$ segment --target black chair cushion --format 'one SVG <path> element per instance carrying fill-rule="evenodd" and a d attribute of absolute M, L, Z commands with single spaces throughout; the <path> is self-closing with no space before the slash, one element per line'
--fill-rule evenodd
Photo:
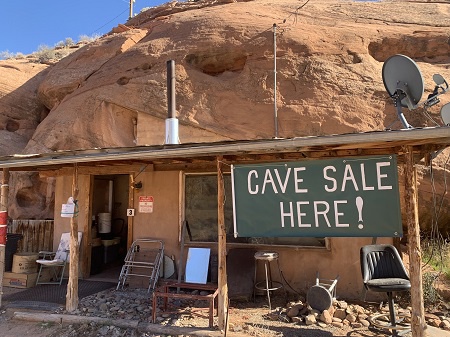
<path fill-rule="evenodd" d="M 410 281 L 406 279 L 400 278 L 380 278 L 378 279 L 374 279 L 368 280 L 365 284 L 367 288 L 372 291 L 379 292 L 407 291 L 410 290 L 411 286 Z"/>

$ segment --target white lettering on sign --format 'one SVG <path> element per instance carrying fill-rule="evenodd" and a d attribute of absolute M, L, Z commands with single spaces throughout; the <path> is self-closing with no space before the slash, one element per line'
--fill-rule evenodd
<path fill-rule="evenodd" d="M 366 180 L 367 180 L 365 172 L 365 163 L 361 163 L 359 168 L 360 172 L 360 182 L 356 179 L 352 168 L 349 163 L 345 165 L 344 172 L 342 176 L 342 181 L 340 191 L 345 192 L 349 185 L 356 191 L 360 191 L 360 185 L 363 191 L 371 191 L 375 190 L 375 186 L 369 186 Z M 330 192 L 335 192 L 338 188 L 338 180 L 336 176 L 337 171 L 334 166 L 327 166 L 323 168 L 323 176 L 326 181 L 324 187 L 325 191 Z M 382 172 L 382 167 L 390 166 L 392 164 L 389 162 L 376 162 L 376 172 L 377 190 L 389 190 L 393 188 L 391 185 L 383 185 L 382 180 L 383 179 L 388 177 L 388 175 Z"/>
<path fill-rule="evenodd" d="M 327 185 L 324 186 L 325 190 L 328 192 L 333 192 L 337 190 L 337 180 L 332 177 L 328 176 L 327 171 L 331 170 L 334 172 L 336 172 L 336 168 L 333 166 L 325 166 L 323 170 L 323 175 L 325 179 L 332 182 L 332 186 L 330 187 Z"/>
<path fill-rule="evenodd" d="M 286 175 L 286 176 L 283 183 L 282 183 L 280 175 L 277 168 L 274 170 L 277 178 L 278 183 L 283 194 L 286 193 L 286 189 L 288 184 L 289 177 L 291 169 L 292 168 L 288 168 Z M 293 169 L 296 170 L 297 168 Z"/>
<path fill-rule="evenodd" d="M 323 188 L 327 193 L 340 192 L 350 192 L 384 190 L 390 190 L 394 187 L 386 183 L 388 176 L 385 169 L 391 166 L 391 162 L 387 161 L 372 163 L 361 163 L 357 165 L 346 164 L 340 169 L 333 165 L 325 166 L 322 170 Z M 281 228 L 290 227 L 307 228 L 316 227 L 343 228 L 350 227 L 350 224 L 342 221 L 345 216 L 344 206 L 348 204 L 348 200 L 323 201 L 325 200 L 303 201 L 279 201 Z M 265 168 L 263 177 L 258 175 L 258 170 L 250 170 L 247 175 L 247 190 L 250 195 L 265 194 L 284 194 L 289 193 L 288 187 L 297 194 L 309 193 L 305 180 L 306 174 L 306 166 L 285 168 Z M 372 165 L 372 172 L 375 171 L 375 179 L 372 175 L 371 185 L 367 180 L 366 170 L 366 165 Z M 355 206 L 362 208 L 362 198 L 358 196 Z M 307 223 L 306 219 L 312 211 L 314 223 Z M 320 180 L 313 183 L 320 185 Z M 360 214 L 359 219 L 361 219 L 361 211 L 358 207 Z"/>
<path fill-rule="evenodd" d="M 266 168 L 264 175 L 264 179 L 261 181 L 256 170 L 249 170 L 247 177 L 247 187 L 248 193 L 252 195 L 261 194 L 271 191 L 276 194 L 280 193 L 285 194 L 289 185 L 293 185 L 295 193 L 308 193 L 308 189 L 303 186 L 305 182 L 301 174 L 306 171 L 306 167 L 294 167 L 292 172 L 291 168 L 283 169 L 284 175 L 279 169 Z M 335 167 L 331 165 L 323 167 L 324 190 L 331 193 L 339 189 L 342 193 L 349 189 L 356 191 L 375 191 L 375 186 L 370 186 L 367 182 L 365 162 L 359 165 L 359 178 L 356 178 L 354 169 L 350 164 L 346 164 L 343 172 L 339 173 Z M 376 162 L 376 187 L 379 190 L 390 190 L 394 187 L 390 185 L 384 185 L 383 180 L 389 177 L 382 169 L 391 165 L 391 162 Z"/>
<path fill-rule="evenodd" d="M 315 223 L 315 227 L 319 227 L 320 220 L 319 219 L 319 215 L 321 215 L 325 221 L 328 227 L 331 227 L 331 225 L 327 215 L 329 211 L 329 205 L 327 202 L 323 201 L 315 201 L 314 204 L 314 213 Z M 319 210 L 319 206 L 321 205 L 324 206 L 323 210 Z"/>
<path fill-rule="evenodd" d="M 358 186 L 355 180 L 354 174 L 353 173 L 352 168 L 348 163 L 345 167 L 343 181 L 341 191 L 345 191 L 347 181 L 348 181 L 352 182 L 354 187 L 355 191 L 359 191 Z"/>
<path fill-rule="evenodd" d="M 271 172 L 268 168 L 265 173 L 265 175 L 262 189 L 261 194 L 264 194 L 265 192 L 266 187 L 269 182 L 272 186 L 272 189 L 275 194 L 278 194 Z"/>
<path fill-rule="evenodd" d="M 257 184 L 255 187 L 255 189 L 252 189 L 251 180 L 252 176 L 254 175 L 256 179 L 258 178 L 258 174 L 256 170 L 252 170 L 250 171 L 249 171 L 247 179 L 248 185 L 248 192 L 253 195 L 258 194 L 259 188 Z"/>
<path fill-rule="evenodd" d="M 381 180 L 383 178 L 387 178 L 387 174 L 382 174 L 381 171 L 381 167 L 386 166 L 390 166 L 390 162 L 378 162 L 376 163 L 377 173 L 377 177 L 378 189 L 381 190 L 391 190 L 392 188 L 392 186 L 391 185 L 383 186 Z"/>
<path fill-rule="evenodd" d="M 273 191 L 273 193 L 278 194 L 280 189 L 282 194 L 285 194 L 292 175 L 296 193 L 307 193 L 309 189 L 301 188 L 301 184 L 305 180 L 299 176 L 299 172 L 307 170 L 305 167 L 295 167 L 293 176 L 291 173 L 291 168 L 287 168 L 285 175 L 283 176 L 277 168 L 273 169 L 265 169 L 264 180 L 262 181 L 261 192 L 259 192 L 260 183 L 257 171 L 253 170 L 249 171 L 247 177 L 247 189 L 249 194 L 254 195 L 260 193 L 265 194 L 267 188 Z M 273 179 L 275 174 L 276 179 L 277 180 Z"/>
<path fill-rule="evenodd" d="M 299 177 L 297 173 L 300 171 L 304 171 L 307 169 L 304 167 L 298 167 L 294 168 L 295 175 L 294 180 L 295 178 L 295 192 L 298 193 L 307 193 L 308 191 L 308 190 L 303 188 L 303 189 L 299 187 L 299 184 L 303 182 L 303 179 Z"/>
<path fill-rule="evenodd" d="M 286 224 L 289 227 L 310 228 L 312 224 L 303 223 L 301 219 L 307 215 L 302 209 L 302 205 L 309 205 L 310 201 L 296 201 L 296 208 L 293 207 L 293 201 L 289 202 L 280 202 L 281 227 L 285 228 Z M 314 201 L 313 208 L 315 223 L 315 227 L 326 225 L 328 227 L 332 227 L 328 216 L 330 212 L 330 204 L 326 201 Z M 339 209 L 340 204 L 347 204 L 347 200 L 337 200 L 333 202 L 332 209 L 335 221 L 334 226 L 337 227 L 349 227 L 349 223 L 340 223 L 339 218 L 345 215 Z"/>
<path fill-rule="evenodd" d="M 365 167 L 363 163 L 360 164 L 361 176 L 363 177 L 362 182 L 362 187 L 364 191 L 373 190 L 374 190 L 374 187 L 372 186 L 368 186 L 366 185 L 366 181 L 365 176 L 366 178 L 365 171 Z"/>

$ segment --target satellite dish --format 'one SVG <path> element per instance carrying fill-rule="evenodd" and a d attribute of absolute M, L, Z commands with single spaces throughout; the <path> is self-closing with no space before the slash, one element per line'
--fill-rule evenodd
<path fill-rule="evenodd" d="M 391 97 L 397 95 L 399 90 L 403 92 L 404 96 L 401 100 L 401 104 L 403 107 L 407 107 L 411 110 L 417 107 L 424 91 L 424 82 L 420 71 L 416 63 L 410 58 L 404 55 L 398 54 L 388 58 L 383 65 L 382 74 L 385 87 Z"/>
<path fill-rule="evenodd" d="M 441 85 L 446 84 L 446 80 L 444 78 L 441 74 L 434 74 L 433 77 L 433 81 L 434 81 L 436 85 L 440 86 Z"/>
<path fill-rule="evenodd" d="M 442 120 L 445 125 L 446 126 L 450 126 L 450 103 L 446 103 L 448 104 L 443 105 L 440 111 L 441 117 Z"/>
<path fill-rule="evenodd" d="M 410 58 L 404 55 L 398 54 L 390 57 L 384 62 L 382 70 L 383 83 L 388 93 L 394 101 L 394 104 L 397 108 L 398 117 L 406 129 L 413 127 L 406 121 L 401 108 L 406 107 L 410 110 L 417 108 L 424 91 L 424 83 L 421 72 L 415 62 Z"/>

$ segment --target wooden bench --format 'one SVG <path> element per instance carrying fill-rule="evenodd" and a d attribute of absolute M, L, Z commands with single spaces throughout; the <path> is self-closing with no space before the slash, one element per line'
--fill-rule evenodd
<path fill-rule="evenodd" d="M 167 303 L 169 298 L 178 299 L 184 299 L 203 300 L 209 302 L 209 327 L 213 326 L 214 309 L 215 305 L 215 299 L 218 294 L 218 288 L 216 284 L 203 284 L 179 282 L 173 283 L 167 283 L 157 288 L 153 291 L 152 300 L 152 322 L 155 323 L 156 319 L 156 315 L 158 300 L 158 298 L 163 298 L 163 312 L 167 313 Z M 211 292 L 206 295 L 181 293 L 177 293 L 177 289 L 189 289 L 202 291 L 206 291 Z"/>

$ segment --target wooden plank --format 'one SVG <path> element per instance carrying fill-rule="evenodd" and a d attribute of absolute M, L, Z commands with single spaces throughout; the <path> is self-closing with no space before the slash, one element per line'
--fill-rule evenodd
<path fill-rule="evenodd" d="M 31 247 L 32 251 L 36 251 L 38 245 L 39 233 L 39 227 L 37 226 L 31 226 L 33 236 L 32 234 L 31 245 Z"/>
<path fill-rule="evenodd" d="M 222 163 L 223 157 L 218 155 L 217 160 L 217 173 L 218 193 L 217 197 L 218 205 L 218 287 L 219 291 L 218 302 L 218 322 L 219 328 L 223 331 L 228 331 L 228 322 L 227 318 L 228 314 L 228 288 L 227 279 L 226 256 L 226 233 L 224 211 L 225 194 L 224 189 L 224 184 L 222 168 Z"/>
<path fill-rule="evenodd" d="M 67 287 L 66 300 L 66 309 L 68 312 L 72 312 L 76 310 L 78 306 L 78 269 L 79 263 L 78 228 L 78 217 L 74 215 L 70 221 L 70 255 L 69 278 Z M 78 201 L 78 175 L 77 164 L 74 164 L 73 177 L 72 191 L 72 195 L 73 199 L 76 204 L 75 208 L 75 212 L 79 211 L 77 205 Z"/>
<path fill-rule="evenodd" d="M 410 265 L 411 297 L 412 312 L 411 315 L 411 328 L 413 337 L 422 337 L 426 336 L 425 330 L 427 326 L 425 321 L 422 278 L 421 261 L 420 230 L 418 218 L 417 191 L 417 175 L 412 148 L 410 145 L 405 148 L 405 163 L 404 167 L 405 189 L 405 209 L 408 232 L 409 259 Z"/>

